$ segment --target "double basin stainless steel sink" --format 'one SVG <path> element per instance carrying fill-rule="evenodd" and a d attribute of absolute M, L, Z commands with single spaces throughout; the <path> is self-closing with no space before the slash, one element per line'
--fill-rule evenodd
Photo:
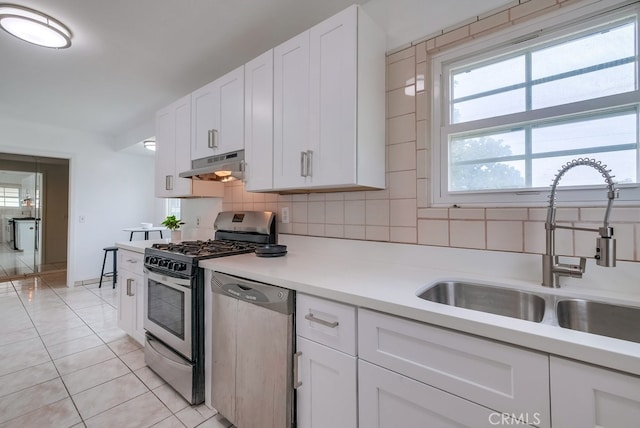
<path fill-rule="evenodd" d="M 440 281 L 417 295 L 419 298 L 429 301 L 533 322 L 554 324 L 565 328 L 640 343 L 640 307 L 616 305 L 592 300 L 565 298 L 549 294 L 530 292 L 460 281 Z"/>

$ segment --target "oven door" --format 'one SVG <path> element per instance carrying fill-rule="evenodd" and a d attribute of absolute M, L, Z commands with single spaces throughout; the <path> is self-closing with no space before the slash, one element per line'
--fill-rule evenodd
<path fill-rule="evenodd" d="M 192 360 L 192 300 L 191 279 L 177 278 L 159 274 L 145 269 L 144 329 L 158 339 L 189 360 Z"/>

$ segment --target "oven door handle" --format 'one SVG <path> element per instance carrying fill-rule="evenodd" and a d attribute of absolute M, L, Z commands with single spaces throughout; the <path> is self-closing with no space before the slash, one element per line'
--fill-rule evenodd
<path fill-rule="evenodd" d="M 191 279 L 179 278 L 167 275 L 162 275 L 151 271 L 150 268 L 145 268 L 145 273 L 149 279 L 150 279 L 168 286 L 175 289 L 180 290 L 184 288 L 191 288 Z"/>

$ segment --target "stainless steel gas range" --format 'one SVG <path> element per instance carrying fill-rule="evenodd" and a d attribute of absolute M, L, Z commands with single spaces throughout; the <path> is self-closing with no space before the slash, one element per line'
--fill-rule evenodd
<path fill-rule="evenodd" d="M 144 328 L 146 332 L 145 363 L 193 405 L 204 401 L 204 271 L 198 264 L 201 260 L 252 252 L 268 244 L 276 244 L 277 239 L 275 215 L 271 212 L 246 211 L 242 212 L 220 212 L 214 223 L 215 234 L 213 240 L 155 244 L 145 250 Z"/>

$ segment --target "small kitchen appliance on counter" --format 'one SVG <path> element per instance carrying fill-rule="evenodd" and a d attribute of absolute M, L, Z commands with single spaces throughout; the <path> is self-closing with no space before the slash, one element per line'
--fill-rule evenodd
<path fill-rule="evenodd" d="M 214 223 L 214 240 L 154 244 L 145 250 L 144 267 L 145 274 L 143 326 L 146 332 L 145 361 L 147 365 L 193 405 L 204 402 L 204 269 L 197 264 L 201 260 L 254 252 L 255 248 L 275 244 L 277 240 L 275 213 L 269 212 L 245 211 L 241 212 L 220 212 Z"/>

